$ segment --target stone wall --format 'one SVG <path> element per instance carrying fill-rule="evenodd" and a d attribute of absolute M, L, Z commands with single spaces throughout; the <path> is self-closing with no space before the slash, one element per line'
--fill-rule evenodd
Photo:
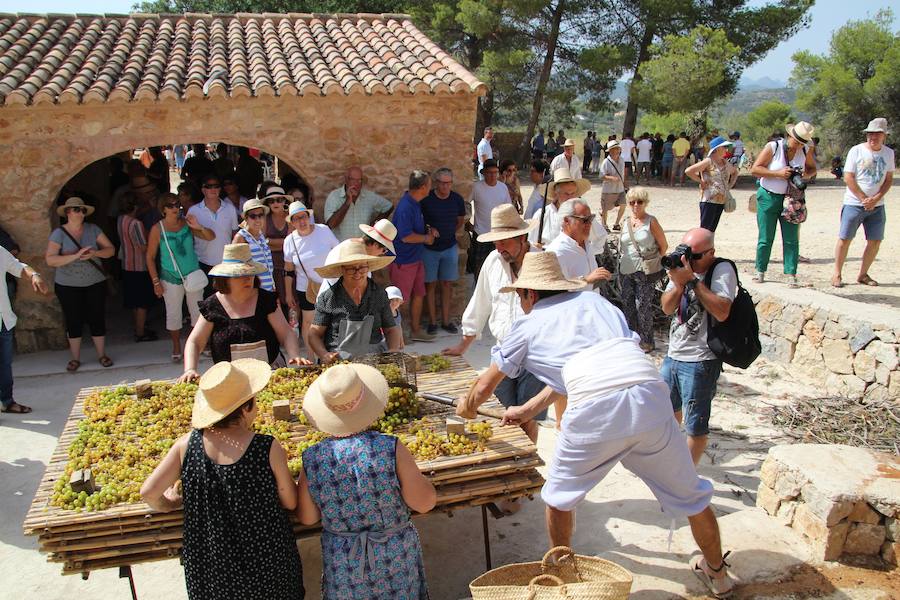
<path fill-rule="evenodd" d="M 900 313 L 807 289 L 793 290 L 775 282 L 747 286 L 757 304 L 763 355 L 768 359 L 791 366 L 794 373 L 818 386 L 825 394 L 856 399 L 900 399 L 900 371 L 898 357 L 898 343 L 900 339 Z"/>
<path fill-rule="evenodd" d="M 4 191 L 4 225 L 22 246 L 21 258 L 53 280 L 43 258 L 50 229 L 49 214 L 61 186 L 92 162 L 134 147 L 214 141 L 263 149 L 283 160 L 315 188 L 315 209 L 320 219 L 326 193 L 342 184 L 345 167 L 354 163 L 362 165 L 370 188 L 396 202 L 406 187 L 409 172 L 415 168 L 433 169 L 446 165 L 456 172 L 456 191 L 467 197 L 471 186 L 471 129 L 475 114 L 477 97 L 470 94 L 426 96 L 374 95 L 195 99 L 185 101 L 123 102 L 29 106 L 0 108 L 0 150 L 6 158 L 0 174 L 0 185 Z M 64 346 L 61 314 L 54 296 L 40 297 L 21 285 L 15 308 L 19 316 L 17 339 L 20 351 Z"/>

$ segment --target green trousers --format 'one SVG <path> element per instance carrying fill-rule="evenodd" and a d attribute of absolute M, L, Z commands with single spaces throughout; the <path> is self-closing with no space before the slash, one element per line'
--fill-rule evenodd
<path fill-rule="evenodd" d="M 788 275 L 796 275 L 799 255 L 799 225 L 788 222 L 781 217 L 784 201 L 784 195 L 772 193 L 759 186 L 757 193 L 757 209 L 758 239 L 756 257 L 756 271 L 766 273 L 775 236 L 776 225 L 780 222 L 784 261 L 784 273 Z"/>

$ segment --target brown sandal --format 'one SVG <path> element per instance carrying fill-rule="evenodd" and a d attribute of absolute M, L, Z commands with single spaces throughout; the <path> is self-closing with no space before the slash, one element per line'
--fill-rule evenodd
<path fill-rule="evenodd" d="M 76 371 L 77 371 L 81 364 L 79 360 L 78 360 L 73 359 L 68 362 L 66 369 L 68 372 L 72 373 Z"/>
<path fill-rule="evenodd" d="M 858 283 L 869 286 L 879 286 L 878 282 L 873 279 L 867 274 L 859 277 L 857 280 Z"/>
<path fill-rule="evenodd" d="M 99 358 L 99 362 L 103 367 L 107 368 L 113 366 L 113 361 L 108 356 L 104 355 Z"/>
<path fill-rule="evenodd" d="M 32 413 L 32 408 L 27 406 L 12 402 L 9 407 L 3 408 L 2 411 L 3 413 L 22 414 Z"/>

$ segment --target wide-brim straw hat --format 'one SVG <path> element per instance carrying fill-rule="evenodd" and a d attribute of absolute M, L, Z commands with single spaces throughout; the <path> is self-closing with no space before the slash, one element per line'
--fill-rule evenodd
<path fill-rule="evenodd" d="M 193 406 L 191 423 L 194 428 L 202 429 L 213 425 L 233 412 L 244 403 L 258 393 L 267 385 L 272 372 L 271 367 L 266 362 L 250 357 L 229 362 L 225 361 L 214 364 L 200 379 Z"/>
<path fill-rule="evenodd" d="M 591 183 L 585 178 L 574 179 L 567 167 L 562 167 L 555 170 L 553 174 L 553 181 L 549 182 L 548 192 L 548 196 L 555 197 L 555 188 L 557 184 L 572 182 L 576 183 L 577 187 L 577 192 L 575 197 L 581 197 L 591 189 Z"/>
<path fill-rule="evenodd" d="M 308 389 L 303 400 L 303 410 L 311 425 L 322 432 L 339 437 L 349 436 L 367 429 L 383 414 L 387 403 L 389 391 L 388 383 L 380 371 L 372 366 L 354 363 L 336 365 L 328 369 L 319 376 Z"/>
<path fill-rule="evenodd" d="M 338 254 L 331 263 L 327 263 L 321 267 L 316 267 L 315 270 L 322 278 L 335 278 L 343 275 L 342 266 L 363 262 L 367 264 L 370 271 L 375 271 L 385 267 L 393 261 L 395 257 L 389 256 L 371 256 L 366 253 L 364 244 L 360 241 L 354 239 L 350 239 L 340 243 L 337 247 L 338 249 Z"/>
<path fill-rule="evenodd" d="M 56 211 L 59 216 L 65 216 L 65 212 L 67 208 L 72 208 L 79 207 L 83 209 L 85 216 L 91 215 L 95 211 L 95 207 L 85 204 L 81 198 L 77 197 L 72 197 L 67 199 L 65 203 L 57 207 Z"/>
<path fill-rule="evenodd" d="M 282 187 L 278 186 L 270 186 L 267 190 L 262 199 L 264 203 L 275 198 L 282 198 L 289 201 L 293 201 L 294 197 L 291 195 L 286 193 Z"/>
<path fill-rule="evenodd" d="M 572 138 L 568 138 L 563 142 L 563 147 L 573 147 L 575 146 L 575 142 Z"/>
<path fill-rule="evenodd" d="M 863 131 L 865 133 L 880 133 L 889 134 L 890 130 L 888 126 L 887 118 L 875 118 L 870 121 L 868 125 Z"/>
<path fill-rule="evenodd" d="M 209 276 L 226 277 L 241 277 L 258 275 L 267 271 L 267 267 L 260 263 L 252 260 L 251 250 L 248 244 L 241 243 L 237 244 L 227 244 L 224 248 L 222 262 L 212 268 L 209 272 Z"/>
<path fill-rule="evenodd" d="M 606 151 L 608 152 L 615 148 L 620 148 L 620 142 L 617 140 L 610 140 L 606 145 Z"/>
<path fill-rule="evenodd" d="M 519 214 L 515 207 L 511 204 L 504 204 L 494 208 L 491 213 L 491 227 L 490 231 L 478 236 L 476 241 L 484 243 L 497 241 L 525 235 L 533 229 L 537 224 L 538 220 L 525 221 Z"/>
<path fill-rule="evenodd" d="M 365 224 L 359 224 L 359 229 L 364 233 L 384 246 L 392 253 L 396 254 L 393 241 L 396 238 L 397 230 L 393 223 L 387 219 L 381 219 L 372 226 Z"/>
<path fill-rule="evenodd" d="M 792 137 L 804 144 L 811 142 L 815 129 L 810 123 L 802 121 L 795 124 L 786 124 L 786 132 Z"/>
<path fill-rule="evenodd" d="M 313 215 L 312 209 L 307 208 L 305 204 L 298 200 L 294 200 L 289 206 L 288 211 L 289 219 L 301 212 L 306 212 L 311 219 Z"/>
<path fill-rule="evenodd" d="M 259 199 L 254 198 L 245 202 L 244 206 L 242 210 L 242 215 L 245 219 L 248 212 L 255 209 L 262 209 L 265 215 L 269 214 L 271 209 L 268 205 L 264 204 L 264 201 Z"/>
<path fill-rule="evenodd" d="M 564 276 L 557 257 L 553 252 L 530 252 L 525 255 L 519 277 L 510 285 L 500 289 L 500 292 L 512 292 L 518 289 L 527 289 L 553 291 L 574 291 L 585 287 L 587 283 L 582 279 L 569 279 Z"/>

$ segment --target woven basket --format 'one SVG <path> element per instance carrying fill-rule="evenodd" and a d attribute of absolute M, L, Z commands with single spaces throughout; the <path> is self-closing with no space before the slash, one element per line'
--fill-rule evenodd
<path fill-rule="evenodd" d="M 561 546 L 552 549 L 545 554 L 542 561 L 507 565 L 487 572 L 469 583 L 472 600 L 624 600 L 628 598 L 633 578 L 628 570 L 612 562 L 594 557 L 576 555 L 571 548 Z"/>

